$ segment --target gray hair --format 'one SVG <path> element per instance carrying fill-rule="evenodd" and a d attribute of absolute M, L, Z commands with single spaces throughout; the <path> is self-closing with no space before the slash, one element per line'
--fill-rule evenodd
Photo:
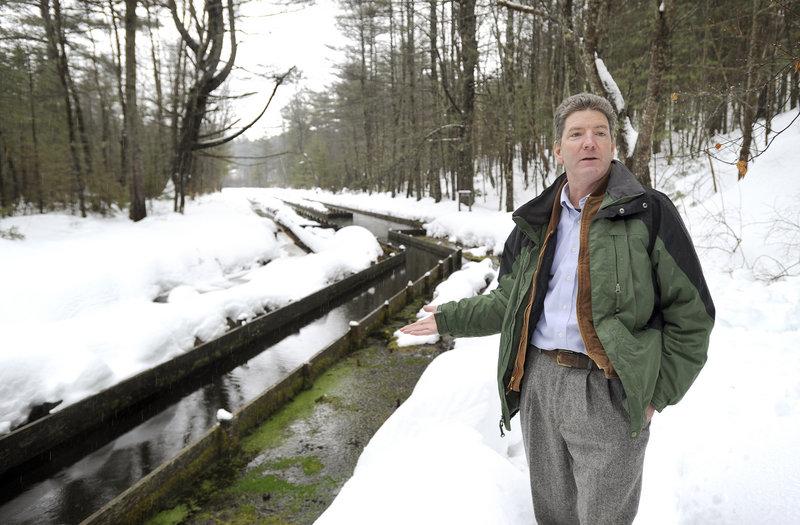
<path fill-rule="evenodd" d="M 581 93 L 565 98 L 557 108 L 554 116 L 555 138 L 555 142 L 560 144 L 564 129 L 566 119 L 573 113 L 584 110 L 594 110 L 603 113 L 606 117 L 608 122 L 610 135 L 613 139 L 615 136 L 615 129 L 617 117 L 615 112 L 609 101 L 603 97 L 588 93 Z"/>

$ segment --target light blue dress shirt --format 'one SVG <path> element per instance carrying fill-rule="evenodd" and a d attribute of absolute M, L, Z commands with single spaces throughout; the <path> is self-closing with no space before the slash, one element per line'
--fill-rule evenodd
<path fill-rule="evenodd" d="M 581 212 L 572 205 L 569 198 L 569 188 L 568 184 L 562 189 L 561 200 L 562 211 L 557 230 L 555 257 L 551 271 L 547 293 L 544 300 L 543 312 L 537 324 L 531 339 L 531 344 L 540 349 L 548 350 L 563 349 L 586 354 L 586 350 L 578 328 L 576 312 L 577 290 L 577 268 L 580 243 L 579 237 Z M 579 204 L 582 211 L 588 195 L 579 200 Z"/>

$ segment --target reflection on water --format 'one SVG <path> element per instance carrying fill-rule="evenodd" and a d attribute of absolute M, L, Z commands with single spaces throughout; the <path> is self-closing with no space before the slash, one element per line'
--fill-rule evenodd
<path fill-rule="evenodd" d="M 0 505 L 0 524 L 61 524 L 78 523 L 191 443 L 197 440 L 216 423 L 216 412 L 221 407 L 232 412 L 243 406 L 334 340 L 347 332 L 350 321 L 362 318 L 438 262 L 438 258 L 417 250 L 408 249 L 405 267 L 398 267 L 365 291 L 333 309 L 229 372 L 217 377 L 95 451 L 46 479 L 29 487 L 25 492 Z M 385 237 L 389 228 L 380 229 L 377 223 L 367 227 L 378 237 Z M 370 223 L 374 221 L 388 222 L 368 217 Z"/>

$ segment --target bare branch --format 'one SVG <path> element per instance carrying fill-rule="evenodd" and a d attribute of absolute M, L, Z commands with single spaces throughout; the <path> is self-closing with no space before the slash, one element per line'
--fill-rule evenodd
<path fill-rule="evenodd" d="M 175 25 L 186 45 L 196 54 L 198 53 L 198 44 L 192 37 L 181 21 L 177 13 L 177 7 L 174 0 L 168 0 L 167 6 L 172 16 Z"/>
<path fill-rule="evenodd" d="M 230 27 L 229 29 L 231 50 L 229 56 L 229 58 L 224 67 L 212 80 L 210 84 L 212 91 L 221 85 L 230 73 L 233 67 L 237 52 L 237 46 L 235 24 L 235 19 L 233 7 L 233 1 L 229 0 L 228 5 L 228 15 Z"/>
<path fill-rule="evenodd" d="M 294 70 L 296 66 L 294 66 L 285 73 L 276 79 L 275 85 L 271 94 L 264 108 L 256 118 L 238 132 L 230 136 L 213 141 L 195 143 L 192 147 L 193 151 L 216 147 L 228 143 L 241 135 L 257 123 L 259 119 L 263 116 L 273 99 L 273 98 L 279 87 Z"/>
<path fill-rule="evenodd" d="M 497 0 L 496 5 L 501 7 L 505 7 L 512 10 L 524 13 L 539 16 L 548 20 L 559 26 L 561 28 L 571 34 L 575 34 L 573 29 L 564 24 L 561 19 L 556 17 L 545 11 L 529 6 L 503 0 Z"/>

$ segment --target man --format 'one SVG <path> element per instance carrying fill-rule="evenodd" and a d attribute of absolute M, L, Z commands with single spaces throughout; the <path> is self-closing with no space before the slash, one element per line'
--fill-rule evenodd
<path fill-rule="evenodd" d="M 566 171 L 547 189 L 512 214 L 515 226 L 506 242 L 499 272 L 499 286 L 489 294 L 424 309 L 435 314 L 401 329 L 410 334 L 450 333 L 456 336 L 481 336 L 501 332 L 498 377 L 502 408 L 501 431 L 518 411 L 530 470 L 535 515 L 540 524 L 618 525 L 632 522 L 638 509 L 645 451 L 652 414 L 680 401 L 704 365 L 715 312 L 693 245 L 675 207 L 664 194 L 642 186 L 624 165 L 614 160 L 616 115 L 603 97 L 581 93 L 568 98 L 556 109 L 554 153 Z"/>

